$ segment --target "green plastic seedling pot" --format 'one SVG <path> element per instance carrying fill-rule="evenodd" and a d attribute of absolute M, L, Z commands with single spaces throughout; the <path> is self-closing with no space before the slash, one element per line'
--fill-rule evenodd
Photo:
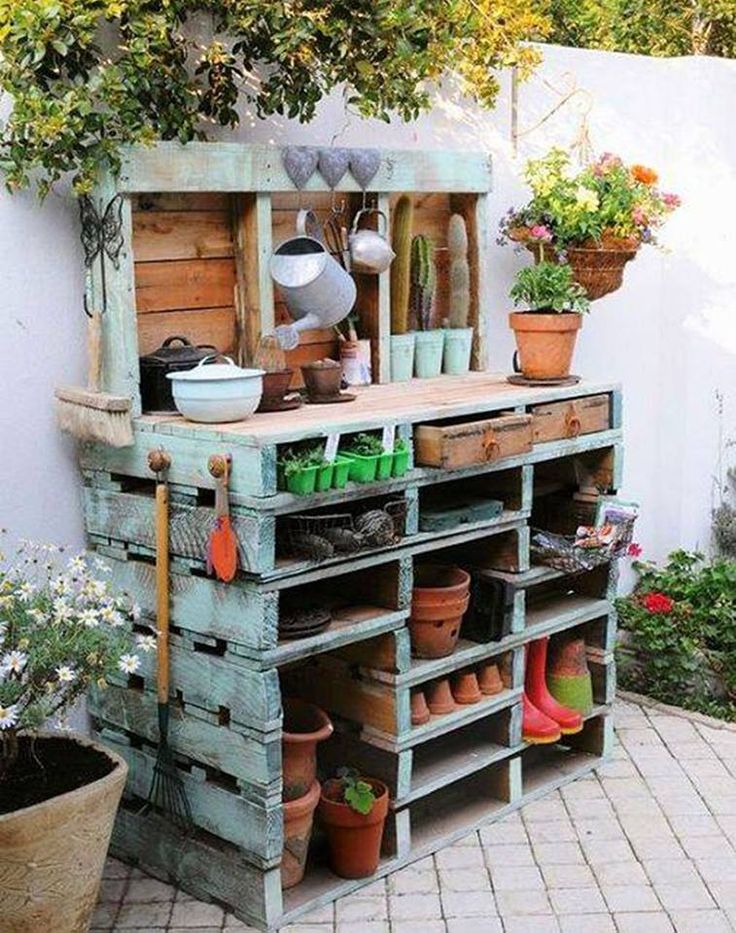
<path fill-rule="evenodd" d="M 329 490 L 332 486 L 333 481 L 334 467 L 333 463 L 327 463 L 317 468 L 317 471 L 315 487 L 317 492 L 324 492 Z"/>
<path fill-rule="evenodd" d="M 376 473 L 376 479 L 383 480 L 390 478 L 392 474 L 392 469 L 394 456 L 392 452 L 386 452 L 378 456 L 378 459 Z"/>
<path fill-rule="evenodd" d="M 349 452 L 350 464 L 349 475 L 349 479 L 358 483 L 365 483 L 375 481 L 378 464 L 378 455 L 365 456 Z"/>
<path fill-rule="evenodd" d="M 301 468 L 286 477 L 286 482 L 287 490 L 296 495 L 307 495 L 313 493 L 315 490 L 318 468 L 317 466 L 310 466 Z"/>
<path fill-rule="evenodd" d="M 338 456 L 334 462 L 333 467 L 333 488 L 337 489 L 341 489 L 345 487 L 348 481 L 351 462 L 349 458 Z"/>
<path fill-rule="evenodd" d="M 409 463 L 409 452 L 408 448 L 403 450 L 398 450 L 393 453 L 392 474 L 395 477 L 402 477 L 407 471 Z"/>

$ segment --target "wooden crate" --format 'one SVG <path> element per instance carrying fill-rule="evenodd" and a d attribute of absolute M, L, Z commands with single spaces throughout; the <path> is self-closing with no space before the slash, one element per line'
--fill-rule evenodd
<path fill-rule="evenodd" d="M 531 407 L 532 426 L 534 443 L 544 442 L 607 430 L 611 425 L 611 409 L 609 395 L 601 394 L 568 401 L 535 406 Z"/>
<path fill-rule="evenodd" d="M 532 418 L 527 415 L 506 415 L 479 421 L 472 421 L 443 425 L 418 425 L 414 432 L 415 462 L 421 466 L 431 466 L 452 469 L 501 460 L 505 458 L 530 451 L 532 447 Z"/>

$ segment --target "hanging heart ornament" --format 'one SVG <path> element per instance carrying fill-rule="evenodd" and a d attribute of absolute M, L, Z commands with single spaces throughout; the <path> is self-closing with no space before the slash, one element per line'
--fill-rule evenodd
<path fill-rule="evenodd" d="M 366 190 L 375 176 L 380 166 L 381 158 L 379 149 L 353 149 L 350 154 L 350 170 L 353 176 L 363 190 Z"/>
<path fill-rule="evenodd" d="M 303 146 L 288 147 L 282 151 L 282 163 L 287 174 L 294 185 L 299 189 L 303 188 L 316 170 L 319 158 L 319 152 L 315 148 Z"/>
<path fill-rule="evenodd" d="M 345 174 L 350 164 L 350 151 L 343 148 L 324 148 L 319 151 L 319 156 L 318 165 L 320 173 L 330 189 L 335 189 Z"/>

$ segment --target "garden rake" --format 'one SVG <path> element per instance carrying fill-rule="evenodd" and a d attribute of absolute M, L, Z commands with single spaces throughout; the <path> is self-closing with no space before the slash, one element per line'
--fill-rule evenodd
<path fill-rule="evenodd" d="M 157 683 L 159 740 L 157 756 L 147 802 L 143 809 L 145 813 L 150 807 L 168 815 L 179 828 L 188 831 L 192 828 L 192 814 L 180 770 L 176 765 L 168 739 L 170 713 L 169 692 L 169 494 L 166 474 L 171 462 L 169 455 L 162 449 L 150 451 L 148 457 L 149 468 L 157 475 L 155 513 L 156 535 L 156 580 L 157 602 Z"/>

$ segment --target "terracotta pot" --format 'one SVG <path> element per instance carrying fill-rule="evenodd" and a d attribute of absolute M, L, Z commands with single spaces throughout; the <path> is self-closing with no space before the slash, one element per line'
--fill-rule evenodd
<path fill-rule="evenodd" d="M 465 705 L 469 705 L 478 702 L 482 699 L 483 695 L 480 690 L 477 678 L 473 671 L 464 671 L 456 674 L 453 679 L 452 688 L 452 694 L 454 699 L 458 704 Z"/>
<path fill-rule="evenodd" d="M 330 399 L 339 396 L 342 378 L 342 370 L 339 363 L 331 361 L 317 361 L 302 365 L 301 370 L 307 392 L 310 400 L 317 401 L 321 399 Z"/>
<path fill-rule="evenodd" d="M 18 810 L 0 813 L 0 932 L 5 933 L 87 933 L 95 905 L 116 811 L 129 769 L 124 760 L 103 746 L 82 737 L 44 733 L 36 739 L 35 750 L 52 775 L 67 774 L 73 779 L 79 772 L 102 775 L 82 786 Z"/>
<path fill-rule="evenodd" d="M 508 689 L 511 687 L 512 681 L 512 663 L 513 657 L 512 652 L 508 652 L 500 658 L 498 665 L 499 672 L 503 686 Z"/>
<path fill-rule="evenodd" d="M 497 663 L 489 663 L 480 667 L 478 671 L 478 681 L 480 689 L 483 694 L 488 696 L 495 695 L 503 691 L 504 687 Z"/>
<path fill-rule="evenodd" d="M 527 379 L 546 379 L 561 378 L 569 376 L 577 333 L 582 324 L 582 315 L 575 313 L 556 313 L 514 312 L 509 315 L 509 323 L 515 334 L 521 371 Z"/>
<path fill-rule="evenodd" d="M 453 653 L 458 640 L 462 618 L 468 606 L 469 598 L 470 576 L 466 571 L 454 566 L 425 564 L 415 567 L 415 585 L 412 594 L 411 616 L 409 622 L 412 652 L 416 657 L 439 658 Z"/>
<path fill-rule="evenodd" d="M 309 845 L 313 828 L 314 812 L 319 802 L 320 794 L 320 784 L 315 779 L 306 794 L 298 798 L 283 803 L 284 843 L 281 865 L 281 879 L 282 889 L 290 888 L 301 882 L 304 876 Z"/>
<path fill-rule="evenodd" d="M 427 704 L 432 715 L 444 715 L 453 712 L 456 708 L 456 704 L 452 694 L 449 681 L 446 677 L 427 686 L 426 691 Z"/>
<path fill-rule="evenodd" d="M 363 878 L 374 874 L 378 866 L 385 821 L 388 810 L 389 797 L 386 785 L 375 779 L 364 777 L 363 780 L 372 786 L 377 798 L 370 813 L 364 815 L 356 812 L 342 801 L 342 785 L 339 779 L 325 782 L 319 804 L 319 813 L 327 835 L 331 870 L 342 878 Z"/>
<path fill-rule="evenodd" d="M 311 789 L 316 777 L 316 744 L 330 737 L 333 731 L 333 726 L 327 714 L 317 706 L 298 699 L 284 699 L 283 704 L 284 711 L 282 741 L 283 799 L 287 801 L 302 797 Z"/>
<path fill-rule="evenodd" d="M 265 372 L 262 378 L 263 384 L 263 391 L 261 401 L 257 410 L 270 410 L 281 402 L 289 388 L 293 372 L 290 368 L 285 370 L 273 372 Z"/>
<path fill-rule="evenodd" d="M 430 711 L 428 707 L 424 691 L 420 689 L 411 692 L 411 725 L 416 726 L 425 724 L 430 719 Z"/>

